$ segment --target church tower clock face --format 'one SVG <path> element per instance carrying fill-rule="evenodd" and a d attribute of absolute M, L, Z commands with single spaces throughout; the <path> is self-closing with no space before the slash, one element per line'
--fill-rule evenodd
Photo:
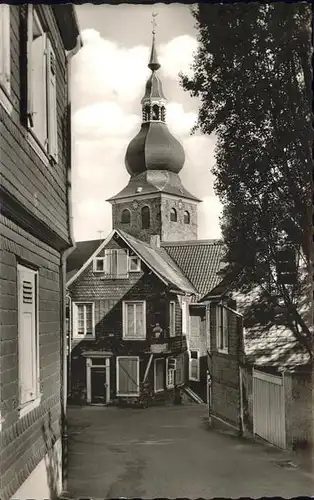
<path fill-rule="evenodd" d="M 137 201 L 133 201 L 132 206 L 132 207 L 135 211 L 137 209 L 139 205 Z"/>

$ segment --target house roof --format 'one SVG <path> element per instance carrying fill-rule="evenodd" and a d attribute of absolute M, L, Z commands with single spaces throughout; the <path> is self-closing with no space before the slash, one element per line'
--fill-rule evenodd
<path fill-rule="evenodd" d="M 221 240 L 214 239 L 210 240 L 197 240 L 174 242 L 162 242 L 162 247 L 182 271 L 184 274 L 193 285 L 197 291 L 197 299 L 201 297 L 207 292 L 217 285 L 221 279 L 217 274 L 221 265 L 221 259 L 223 255 L 223 244 Z"/>
<path fill-rule="evenodd" d="M 82 241 L 76 242 L 76 247 L 67 258 L 66 267 L 66 280 L 68 281 L 80 270 L 83 265 L 97 249 L 104 240 L 102 239 L 98 239 L 96 240 Z"/>
<path fill-rule="evenodd" d="M 231 297 L 236 300 L 237 307 L 237 311 L 243 315 L 245 327 L 243 329 L 243 345 L 246 362 L 253 364 L 256 366 L 273 367 L 279 370 L 286 369 L 292 371 L 297 368 L 308 364 L 310 360 L 309 355 L 305 348 L 298 342 L 289 326 L 285 322 L 285 315 L 282 310 L 271 320 L 269 320 L 265 325 L 265 307 L 262 303 L 262 311 L 254 308 L 262 301 L 258 300 L 260 291 L 258 286 L 252 287 L 251 292 L 243 292 L 237 289 L 236 283 L 231 283 L 226 277 L 201 300 L 206 301 L 220 296 L 221 298 L 229 292 L 233 292 Z M 262 315 L 264 320 L 260 321 Z"/>
<path fill-rule="evenodd" d="M 67 280 L 68 286 L 74 282 L 88 265 L 90 264 L 92 260 L 110 240 L 114 234 L 118 234 L 126 243 L 143 261 L 160 279 L 173 288 L 189 294 L 195 294 L 196 290 L 179 268 L 172 260 L 164 249 L 156 247 L 137 239 L 121 230 L 113 230 L 105 240 L 94 240 L 86 242 L 78 242 L 76 248 L 70 255 L 67 262 Z"/>

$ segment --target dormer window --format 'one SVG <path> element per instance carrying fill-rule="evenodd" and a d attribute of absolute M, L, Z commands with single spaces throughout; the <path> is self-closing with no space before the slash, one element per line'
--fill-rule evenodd
<path fill-rule="evenodd" d="M 170 221 L 173 222 L 177 222 L 177 212 L 174 207 L 173 209 L 172 207 L 170 214 Z"/>
<path fill-rule="evenodd" d="M 142 229 L 148 229 L 150 226 L 150 210 L 148 206 L 144 206 L 141 211 L 142 227 Z"/>
<path fill-rule="evenodd" d="M 152 120 L 157 121 L 160 119 L 159 114 L 160 114 L 160 110 L 158 105 L 156 103 L 154 106 L 153 104 L 152 111 Z"/>
<path fill-rule="evenodd" d="M 106 278 L 124 279 L 128 278 L 128 251 L 123 249 L 106 249 L 104 257 L 95 257 L 93 264 L 93 272 L 102 274 Z"/>
<path fill-rule="evenodd" d="M 129 210 L 127 209 L 126 209 L 122 211 L 121 219 L 121 223 L 124 224 L 130 224 L 131 218 L 131 214 Z"/>
<path fill-rule="evenodd" d="M 129 271 L 132 272 L 140 272 L 141 270 L 141 262 L 139 257 L 135 256 L 130 256 L 129 259 Z"/>
<path fill-rule="evenodd" d="M 184 224 L 190 224 L 190 215 L 188 211 L 185 211 L 184 214 Z"/>

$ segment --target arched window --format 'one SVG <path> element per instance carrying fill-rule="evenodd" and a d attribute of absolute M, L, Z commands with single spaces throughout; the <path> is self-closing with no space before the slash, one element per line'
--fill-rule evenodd
<path fill-rule="evenodd" d="M 142 229 L 148 229 L 150 226 L 150 210 L 148 206 L 144 206 L 141 211 L 142 227 Z"/>
<path fill-rule="evenodd" d="M 145 105 L 144 110 L 144 121 L 149 121 L 150 119 L 150 107 L 149 105 Z"/>
<path fill-rule="evenodd" d="M 184 214 L 184 224 L 190 224 L 190 215 L 188 211 L 185 211 Z"/>
<path fill-rule="evenodd" d="M 154 106 L 153 104 L 152 111 L 152 119 L 157 121 L 161 118 L 159 118 L 159 114 L 160 110 L 158 105 L 156 103 Z"/>
<path fill-rule="evenodd" d="M 170 214 L 170 221 L 175 222 L 177 221 L 177 213 L 175 209 L 173 208 L 172 207 Z"/>
<path fill-rule="evenodd" d="M 130 224 L 131 216 L 131 214 L 129 210 L 128 209 L 124 209 L 122 212 L 121 217 L 121 223 L 126 224 Z"/>
<path fill-rule="evenodd" d="M 166 115 L 166 111 L 164 106 L 162 106 L 161 111 L 161 119 L 164 123 L 165 121 Z"/>

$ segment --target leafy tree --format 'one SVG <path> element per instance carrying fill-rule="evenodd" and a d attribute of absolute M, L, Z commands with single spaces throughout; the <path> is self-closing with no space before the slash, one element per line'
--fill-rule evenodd
<path fill-rule="evenodd" d="M 215 189 L 224 207 L 221 222 L 222 232 L 227 250 L 227 271 L 232 279 L 235 275 L 245 289 L 258 284 L 261 291 L 260 300 L 277 311 L 281 307 L 297 340 L 312 354 L 310 275 L 310 254 L 312 241 L 311 210 L 312 131 L 311 126 L 311 6 L 306 3 L 265 3 L 200 4 L 191 8 L 196 21 L 199 45 L 193 64 L 193 77 L 181 76 L 181 85 L 200 101 L 198 120 L 194 130 L 198 129 L 207 134 L 215 133 L 217 139 L 215 155 L 216 163 L 213 171 L 215 178 Z"/>

